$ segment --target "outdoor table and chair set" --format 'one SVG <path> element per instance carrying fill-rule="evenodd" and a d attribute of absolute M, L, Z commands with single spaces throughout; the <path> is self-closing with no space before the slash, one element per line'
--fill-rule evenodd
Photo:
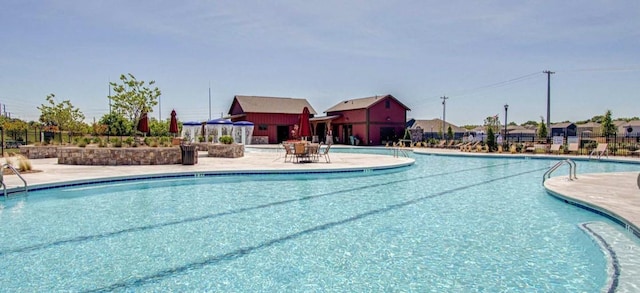
<path fill-rule="evenodd" d="M 308 163 L 319 162 L 320 158 L 323 157 L 326 163 L 330 163 L 329 152 L 331 145 L 323 145 L 316 143 L 311 143 L 304 141 L 297 142 L 284 142 L 282 145 L 285 151 L 285 162 L 302 163 Z"/>

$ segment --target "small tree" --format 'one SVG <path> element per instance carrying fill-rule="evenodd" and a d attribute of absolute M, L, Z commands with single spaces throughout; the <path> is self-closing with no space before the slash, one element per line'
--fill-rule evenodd
<path fill-rule="evenodd" d="M 495 134 L 500 128 L 500 122 L 497 114 L 494 116 L 490 116 L 485 119 L 484 124 L 487 134 L 487 143 L 489 151 L 493 151 L 493 150 L 497 149 L 497 143 L 495 139 Z"/>
<path fill-rule="evenodd" d="M 447 130 L 447 139 L 453 139 L 454 135 L 451 127 L 450 124 Z"/>
<path fill-rule="evenodd" d="M 609 138 L 609 136 L 613 135 L 617 132 L 612 120 L 612 114 L 611 110 L 607 110 L 602 121 L 601 128 L 602 126 L 602 135 L 606 137 L 607 141 Z"/>
<path fill-rule="evenodd" d="M 84 122 L 85 116 L 80 110 L 74 107 L 69 100 L 65 100 L 59 103 L 55 104 L 55 95 L 50 93 L 46 98 L 48 105 L 43 104 L 38 108 L 41 112 L 39 120 L 41 122 L 46 126 L 57 126 L 57 130 L 78 131 L 84 129 Z"/>
<path fill-rule="evenodd" d="M 136 126 L 143 112 L 151 113 L 154 106 L 158 105 L 158 98 L 161 94 L 160 90 L 156 87 L 152 89 L 150 86 L 154 85 L 156 81 L 151 81 L 147 83 L 144 81 L 137 81 L 135 77 L 130 72 L 127 76 L 123 74 L 119 77 L 123 84 L 109 83 L 116 94 L 108 97 L 113 103 L 113 112 L 123 115 L 131 122 L 131 130 Z"/>
<path fill-rule="evenodd" d="M 121 136 L 128 135 L 131 133 L 132 127 L 131 123 L 122 115 L 114 112 L 110 114 L 106 114 L 100 119 L 99 123 L 105 125 L 106 125 L 106 132 L 108 135 Z"/>
<path fill-rule="evenodd" d="M 541 138 L 547 138 L 548 132 L 545 123 L 544 119 L 541 115 L 541 123 L 539 124 L 538 133 L 538 137 Z"/>
<path fill-rule="evenodd" d="M 495 134 L 493 130 L 493 128 L 489 127 L 487 133 L 487 145 L 488 149 L 490 152 L 496 150 L 497 148 L 497 143 L 495 138 Z"/>
<path fill-rule="evenodd" d="M 150 131 L 152 136 L 169 136 L 169 128 L 170 120 L 160 121 L 154 117 L 149 118 L 149 125 Z"/>

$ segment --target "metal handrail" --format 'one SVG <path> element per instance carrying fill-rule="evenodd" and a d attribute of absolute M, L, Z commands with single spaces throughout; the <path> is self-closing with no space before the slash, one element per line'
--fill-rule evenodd
<path fill-rule="evenodd" d="M 408 158 L 409 156 L 405 150 L 402 147 L 394 146 L 390 148 L 393 152 L 394 159 L 395 158 L 400 157 L 400 155 L 401 155 Z"/>
<path fill-rule="evenodd" d="M 0 170 L 1 173 L 5 167 L 13 171 L 17 177 L 21 179 L 24 184 L 24 190 L 26 194 L 28 191 L 27 183 L 25 179 L 21 176 L 20 172 L 11 165 L 9 164 L 4 164 Z M 6 185 L 4 184 L 2 175 L 0 175 L 0 182 L 2 183 L 5 199 L 7 196 L 7 194 Z"/>
<path fill-rule="evenodd" d="M 551 174 L 565 163 L 569 165 L 569 180 L 578 179 L 576 174 L 576 170 L 577 168 L 576 164 L 573 160 L 569 159 L 565 159 L 558 162 L 554 165 L 548 170 L 543 174 L 543 182 L 542 180 L 543 185 L 546 180 L 546 179 L 550 178 Z"/>

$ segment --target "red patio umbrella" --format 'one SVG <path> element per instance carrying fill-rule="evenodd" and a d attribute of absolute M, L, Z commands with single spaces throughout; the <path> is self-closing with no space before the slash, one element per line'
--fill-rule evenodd
<path fill-rule="evenodd" d="M 299 128 L 299 136 L 302 137 L 310 137 L 311 135 L 311 128 L 309 119 L 310 117 L 310 113 L 308 108 L 304 106 L 302 114 L 300 115 Z"/>
<path fill-rule="evenodd" d="M 137 126 L 137 130 L 146 134 L 147 133 L 149 132 L 148 117 L 146 112 L 143 112 Z"/>
<path fill-rule="evenodd" d="M 172 109 L 170 123 L 169 128 L 169 132 L 175 135 L 176 134 L 178 133 L 178 127 L 176 115 L 176 111 Z"/>

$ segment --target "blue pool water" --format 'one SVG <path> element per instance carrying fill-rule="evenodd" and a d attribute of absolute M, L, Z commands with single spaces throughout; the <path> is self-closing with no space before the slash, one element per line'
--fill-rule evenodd
<path fill-rule="evenodd" d="M 222 291 L 226 292 L 269 291 L 385 291 L 446 292 L 598 292 L 607 282 L 607 264 L 602 250 L 578 225 L 583 222 L 600 221 L 622 229 L 605 218 L 560 201 L 546 194 L 541 185 L 542 174 L 556 161 L 538 160 L 472 158 L 416 155 L 416 166 L 391 171 L 356 174 L 219 176 L 148 181 L 135 181 L 45 190 L 0 202 L 0 280 L 3 291 L 19 292 L 72 291 Z M 578 173 L 595 172 L 638 171 L 638 165 L 578 161 Z M 554 174 L 565 175 L 568 171 L 560 169 Z"/>

